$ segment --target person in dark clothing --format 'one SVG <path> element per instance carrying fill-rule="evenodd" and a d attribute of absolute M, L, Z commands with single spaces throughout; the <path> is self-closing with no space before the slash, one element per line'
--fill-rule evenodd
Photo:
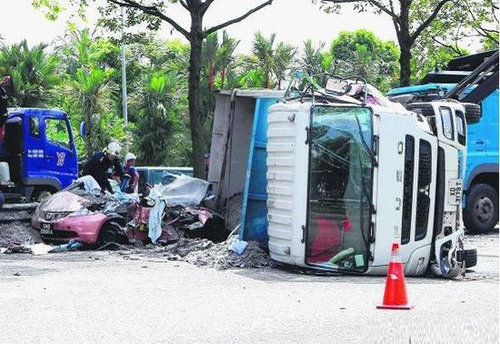
<path fill-rule="evenodd" d="M 113 191 L 108 179 L 108 172 L 111 168 L 113 170 L 112 175 L 121 178 L 124 176 L 124 172 L 118 156 L 120 152 L 121 148 L 119 144 L 115 142 L 111 142 L 103 151 L 97 153 L 84 164 L 82 175 L 91 175 L 97 182 L 103 191 L 108 191 L 112 193 Z"/>
<path fill-rule="evenodd" d="M 135 167 L 136 157 L 133 153 L 127 153 L 125 157 L 125 166 L 123 167 L 125 174 L 129 176 L 129 178 L 124 186 L 122 191 L 129 194 L 132 193 L 137 192 L 137 188 L 139 179 L 139 175 Z"/>
<path fill-rule="evenodd" d="M 0 141 L 4 141 L 5 131 L 5 127 L 4 125 L 8 115 L 8 101 L 9 99 L 8 94 L 5 88 L 6 87 L 10 84 L 11 85 L 12 83 L 11 78 L 12 77 L 8 76 L 1 81 L 0 82 Z"/>
<path fill-rule="evenodd" d="M 10 84 L 11 84 L 11 78 L 10 76 L 6 76 L 1 82 L 0 80 L 0 109 L 1 123 L 2 125 L 4 121 L 4 117 L 7 115 L 8 101 L 8 94 L 5 88 L 6 87 Z"/>

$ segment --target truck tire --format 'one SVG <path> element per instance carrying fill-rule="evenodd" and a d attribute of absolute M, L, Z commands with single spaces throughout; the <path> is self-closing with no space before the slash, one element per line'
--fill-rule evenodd
<path fill-rule="evenodd" d="M 423 104 L 416 103 L 412 104 L 408 104 L 408 110 L 418 113 L 425 117 L 430 116 L 434 116 L 435 114 L 433 106 L 430 104 Z"/>
<path fill-rule="evenodd" d="M 461 250 L 457 252 L 457 260 L 462 262 L 463 260 L 465 263 L 465 267 L 466 269 L 471 268 L 477 265 L 477 250 L 475 249 L 467 249 L 465 250 Z"/>
<path fill-rule="evenodd" d="M 489 184 L 476 184 L 471 187 L 468 192 L 466 202 L 466 206 L 464 210 L 464 224 L 469 233 L 480 234 L 491 230 L 497 225 L 499 218 L 498 192 L 492 187 Z"/>
<path fill-rule="evenodd" d="M 480 105 L 471 103 L 464 103 L 465 111 L 465 115 L 467 124 L 474 124 L 479 122 L 482 116 L 481 109 Z"/>

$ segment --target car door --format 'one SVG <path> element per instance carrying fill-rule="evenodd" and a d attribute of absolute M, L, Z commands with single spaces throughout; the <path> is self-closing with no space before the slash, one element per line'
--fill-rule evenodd
<path fill-rule="evenodd" d="M 77 158 L 74 149 L 73 138 L 71 128 L 67 119 L 59 117 L 45 117 L 43 121 L 43 126 L 45 138 L 45 147 L 44 158 L 46 174 L 56 178 L 61 182 L 62 187 L 68 186 L 77 175 Z"/>

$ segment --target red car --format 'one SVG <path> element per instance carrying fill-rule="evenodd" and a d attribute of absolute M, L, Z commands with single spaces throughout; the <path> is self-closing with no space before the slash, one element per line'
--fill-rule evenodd
<path fill-rule="evenodd" d="M 92 195 L 93 199 L 90 201 L 88 195 L 82 195 L 69 191 L 62 191 L 53 195 L 41 203 L 38 207 L 32 219 L 32 226 L 40 231 L 41 236 L 44 241 L 53 242 L 67 242 L 72 239 L 85 244 L 102 246 L 110 242 L 119 242 L 119 236 L 123 233 L 120 225 L 124 225 L 124 217 L 119 214 L 113 206 L 121 206 L 116 202 L 110 201 L 109 197 L 103 194 L 98 194 Z M 98 202 L 101 197 L 103 202 Z"/>

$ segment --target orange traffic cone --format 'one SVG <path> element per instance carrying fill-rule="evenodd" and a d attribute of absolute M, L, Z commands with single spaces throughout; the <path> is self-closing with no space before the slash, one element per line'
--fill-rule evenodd
<path fill-rule="evenodd" d="M 378 305 L 377 308 L 382 309 L 412 309 L 414 305 L 409 305 L 406 290 L 403 264 L 400 259 L 399 254 L 399 244 L 393 242 L 391 258 L 388 269 L 385 291 L 382 305 Z"/>

